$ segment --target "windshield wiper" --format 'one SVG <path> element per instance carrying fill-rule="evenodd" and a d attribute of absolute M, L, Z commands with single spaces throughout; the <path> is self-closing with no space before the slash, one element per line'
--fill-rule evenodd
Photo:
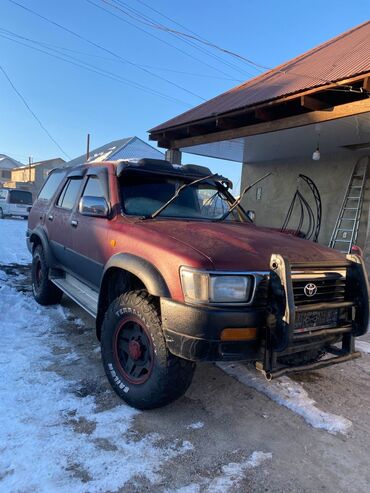
<path fill-rule="evenodd" d="M 269 172 L 262 177 L 257 180 L 250 185 L 245 188 L 244 189 L 241 193 L 238 199 L 236 199 L 232 206 L 229 209 L 229 210 L 224 213 L 224 215 L 219 218 L 218 221 L 222 221 L 227 218 L 232 211 L 240 204 L 242 199 L 247 192 L 258 183 L 266 178 L 272 174 L 273 173 Z"/>
<path fill-rule="evenodd" d="M 141 219 L 152 219 L 156 217 L 174 201 L 180 194 L 183 190 L 200 182 L 209 179 L 213 178 L 217 176 L 217 174 L 210 174 L 212 175 L 205 176 L 195 180 L 189 183 L 185 183 L 181 186 L 179 187 L 175 193 L 168 201 L 155 211 L 151 214 L 147 216 L 145 216 Z"/>

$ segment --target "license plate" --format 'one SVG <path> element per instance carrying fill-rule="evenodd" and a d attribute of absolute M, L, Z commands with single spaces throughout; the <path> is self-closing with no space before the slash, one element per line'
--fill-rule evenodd
<path fill-rule="evenodd" d="M 305 332 L 311 330 L 318 330 L 322 328 L 335 327 L 338 325 L 338 309 L 329 309 L 331 310 L 314 311 L 297 313 L 295 323 L 294 332 L 298 333 L 301 332 Z"/>

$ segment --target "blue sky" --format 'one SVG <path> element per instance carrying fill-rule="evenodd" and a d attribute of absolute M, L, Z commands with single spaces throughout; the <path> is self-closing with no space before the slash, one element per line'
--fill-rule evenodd
<path fill-rule="evenodd" d="M 133 17 L 127 6 L 175 29 L 185 30 L 151 10 L 139 0 L 15 0 L 112 52 L 118 56 L 108 53 L 46 22 L 6 0 L 0 0 L 0 35 L 1 65 L 49 132 L 71 158 L 84 152 L 87 132 L 91 134 L 92 148 L 118 138 L 134 135 L 146 139 L 148 129 L 202 102 L 259 73 L 253 68 L 215 51 L 210 51 L 215 58 L 169 34 L 139 23 Z M 268 0 L 257 2 L 251 0 L 211 1 L 188 0 L 184 2 L 165 0 L 143 0 L 147 4 L 201 36 L 211 41 L 268 67 L 273 67 L 368 19 L 369 0 L 359 0 L 354 4 L 339 0 L 301 2 Z M 4 74 L 0 72 L 1 117 L 0 122 L 0 153 L 6 153 L 23 162 L 31 155 L 35 161 L 60 156 L 67 159 L 36 123 L 12 89 Z M 51 45 L 60 52 L 90 65 L 91 69 L 121 77 L 121 82 L 107 78 L 14 42 L 3 37 L 15 37 L 9 31 L 17 35 Z M 209 159 L 209 167 L 230 177 L 238 187 L 240 176 L 240 164 Z M 110 11 L 124 19 L 119 19 L 93 5 L 98 4 L 107 10 L 114 1 L 130 15 L 111 7 Z M 185 161 L 206 164 L 207 159 L 194 156 L 185 156 Z M 143 86 L 149 93 L 141 90 L 131 84 Z M 18 41 L 28 44 L 32 43 L 18 37 Z M 130 86 L 122 78 L 130 80 Z M 150 91 L 160 92 L 160 96 Z"/>

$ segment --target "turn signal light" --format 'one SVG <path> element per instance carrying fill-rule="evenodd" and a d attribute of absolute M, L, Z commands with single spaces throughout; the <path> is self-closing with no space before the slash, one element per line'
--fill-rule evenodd
<path fill-rule="evenodd" d="M 255 340 L 257 337 L 257 328 L 225 328 L 221 333 L 220 339 L 223 341 L 244 341 Z"/>

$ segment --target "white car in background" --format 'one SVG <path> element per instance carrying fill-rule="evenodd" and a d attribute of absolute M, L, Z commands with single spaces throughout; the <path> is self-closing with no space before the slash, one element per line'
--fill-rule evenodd
<path fill-rule="evenodd" d="M 20 216 L 27 219 L 32 206 L 32 192 L 16 189 L 6 188 L 2 188 L 0 191 L 0 220 L 7 216 Z"/>

